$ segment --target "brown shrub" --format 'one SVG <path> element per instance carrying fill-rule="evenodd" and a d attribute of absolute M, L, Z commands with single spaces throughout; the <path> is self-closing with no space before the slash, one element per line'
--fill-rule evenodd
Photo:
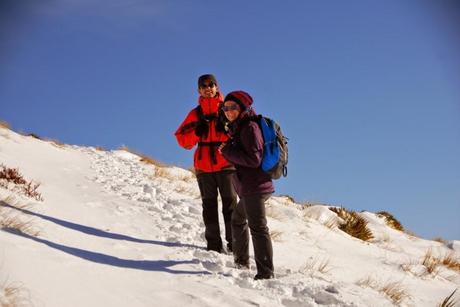
<path fill-rule="evenodd" d="M 400 222 L 391 214 L 385 211 L 376 212 L 378 213 L 376 214 L 380 217 L 384 218 L 387 225 L 392 228 L 400 231 L 404 231 L 404 228 Z"/>
<path fill-rule="evenodd" d="M 0 128 L 11 129 L 11 127 L 9 123 L 5 121 L 1 120 L 0 121 Z"/>
<path fill-rule="evenodd" d="M 337 214 L 344 222 L 337 227 L 341 230 L 354 237 L 360 239 L 364 241 L 368 241 L 374 238 L 373 234 L 367 225 L 367 221 L 363 218 L 356 212 L 347 210 L 343 207 L 339 208 L 333 207 L 328 208 Z"/>
<path fill-rule="evenodd" d="M 43 201 L 43 197 L 41 195 L 37 190 L 41 183 L 35 183 L 32 181 L 28 181 L 20 174 L 18 169 L 9 168 L 0 163 L 0 187 L 8 189 L 9 187 L 9 183 L 12 183 L 14 185 L 13 190 L 17 188 L 20 192 L 28 197 L 35 199 L 39 201 Z"/>

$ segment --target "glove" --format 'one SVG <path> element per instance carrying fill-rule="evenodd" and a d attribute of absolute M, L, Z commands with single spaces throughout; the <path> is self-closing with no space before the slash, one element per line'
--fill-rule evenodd
<path fill-rule="evenodd" d="M 200 136 L 206 135 L 208 134 L 209 128 L 207 123 L 201 120 L 195 128 L 195 135 L 198 137 L 202 137 Z"/>

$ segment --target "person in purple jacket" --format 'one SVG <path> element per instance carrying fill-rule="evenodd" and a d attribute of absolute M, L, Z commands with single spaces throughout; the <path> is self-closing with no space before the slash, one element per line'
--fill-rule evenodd
<path fill-rule="evenodd" d="M 235 165 L 236 173 L 233 181 L 240 200 L 233 211 L 232 219 L 233 250 L 235 265 L 240 268 L 249 268 L 249 236 L 248 225 L 252 236 L 257 273 L 253 279 L 269 279 L 274 277 L 273 256 L 273 249 L 266 218 L 265 203 L 274 191 L 274 187 L 270 176 L 260 168 L 263 154 L 263 135 L 256 121 L 251 120 L 256 116 L 255 110 L 251 107 L 253 100 L 249 94 L 243 91 L 235 91 L 228 94 L 225 98 L 222 108 L 228 121 L 228 132 L 231 137 L 229 141 L 219 147 L 220 151 L 227 160 Z"/>

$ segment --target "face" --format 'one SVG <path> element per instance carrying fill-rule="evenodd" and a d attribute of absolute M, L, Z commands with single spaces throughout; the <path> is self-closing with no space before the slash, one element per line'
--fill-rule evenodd
<path fill-rule="evenodd" d="M 199 86 L 198 91 L 201 96 L 205 98 L 211 98 L 215 97 L 218 91 L 218 85 L 209 80 L 206 80 Z"/>
<path fill-rule="evenodd" d="M 231 122 L 235 121 L 239 116 L 241 112 L 240 106 L 235 102 L 230 100 L 224 103 L 223 108 L 222 108 L 225 113 L 226 118 Z"/>

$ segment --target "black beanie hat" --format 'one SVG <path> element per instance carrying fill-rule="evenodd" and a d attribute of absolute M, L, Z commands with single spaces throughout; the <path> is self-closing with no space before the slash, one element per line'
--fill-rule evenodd
<path fill-rule="evenodd" d="M 206 81 L 210 81 L 217 85 L 217 82 L 215 76 L 211 74 L 203 74 L 205 75 L 201 75 L 198 79 L 198 87 L 202 86 Z"/>
<path fill-rule="evenodd" d="M 251 104 L 252 106 L 253 101 L 252 97 L 246 92 L 242 91 L 233 91 L 226 95 L 224 102 L 229 100 L 234 101 L 239 104 L 242 110 L 246 110 Z"/>

